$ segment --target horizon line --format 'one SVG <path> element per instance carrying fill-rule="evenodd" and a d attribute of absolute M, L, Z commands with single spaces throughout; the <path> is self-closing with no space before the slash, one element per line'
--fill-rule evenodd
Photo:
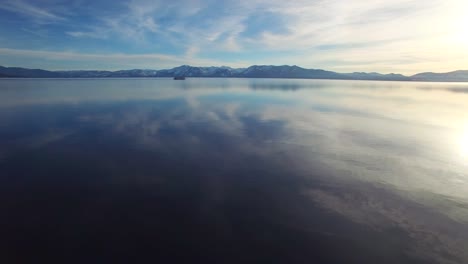
<path fill-rule="evenodd" d="M 234 69 L 246 69 L 250 67 L 257 66 L 268 66 L 279 67 L 284 66 L 293 67 L 297 67 L 308 70 L 321 70 L 341 74 L 364 73 L 370 74 L 375 73 L 385 75 L 392 75 L 390 74 L 401 75 L 406 77 L 410 77 L 419 74 L 427 73 L 440 74 L 444 74 L 456 72 L 461 71 L 468 71 L 463 69 L 459 69 L 448 71 L 440 72 L 434 71 L 430 71 L 418 72 L 409 75 L 396 72 L 385 73 L 381 73 L 376 71 L 363 71 L 341 72 L 329 70 L 322 68 L 307 68 L 294 64 L 293 65 L 287 64 L 273 65 L 275 64 L 253 64 L 249 66 L 245 67 L 233 67 L 225 65 L 217 66 L 212 65 L 210 66 L 196 66 L 188 64 L 182 64 L 169 68 L 163 68 L 159 69 L 151 68 L 140 68 L 118 69 L 74 69 L 70 70 L 58 69 L 36 68 L 30 68 L 19 66 L 10 66 L 0 65 L 0 67 L 11 68 L 16 68 L 32 70 L 41 70 L 53 72 L 62 72 L 85 71 L 95 71 L 116 72 L 120 71 L 143 70 L 152 70 L 157 71 L 174 69 L 175 68 L 184 66 L 200 68 L 207 68 L 214 67 L 219 68 L 224 67 Z"/>

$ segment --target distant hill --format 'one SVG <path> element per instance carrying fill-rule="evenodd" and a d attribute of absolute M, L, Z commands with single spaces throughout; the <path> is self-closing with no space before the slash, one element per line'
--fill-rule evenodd
<path fill-rule="evenodd" d="M 59 76 L 56 72 L 38 69 L 30 69 L 15 67 L 4 67 L 0 66 L 0 74 L 8 76 L 17 77 L 23 77 L 42 78 L 46 78 L 59 77 Z"/>
<path fill-rule="evenodd" d="M 217 67 L 197 67 L 185 65 L 169 69 L 158 70 L 142 69 L 111 71 L 78 70 L 76 71 L 50 71 L 39 69 L 31 69 L 15 67 L 4 67 L 0 66 L 0 77 L 41 78 L 97 78 L 120 77 L 172 77 L 176 76 L 195 77 L 225 77 L 248 78 L 290 78 L 313 79 L 369 80 L 396 81 L 439 81 L 446 82 L 453 81 L 468 82 L 468 71 L 457 71 L 446 73 L 421 73 L 411 76 L 407 76 L 400 74 L 382 74 L 374 72 L 368 73 L 363 72 L 345 73 L 340 73 L 318 69 L 308 69 L 297 66 L 281 65 L 283 66 L 263 65 L 254 65 L 247 68 L 233 68 L 225 66 Z"/>
<path fill-rule="evenodd" d="M 403 75 L 401 74 L 393 74 L 395 73 L 387 74 L 382 74 L 374 72 L 370 73 L 360 72 L 356 72 L 352 73 L 344 74 L 350 77 L 350 79 L 361 80 L 377 80 L 398 81 L 411 81 L 411 78 Z"/>
<path fill-rule="evenodd" d="M 0 78 L 4 78 L 15 77 L 13 76 L 0 73 Z"/>
<path fill-rule="evenodd" d="M 468 70 L 458 70 L 460 71 L 455 71 L 444 73 L 434 73 L 430 72 L 420 73 L 412 76 L 411 79 L 415 81 L 429 81 L 450 82 L 468 82 Z"/>

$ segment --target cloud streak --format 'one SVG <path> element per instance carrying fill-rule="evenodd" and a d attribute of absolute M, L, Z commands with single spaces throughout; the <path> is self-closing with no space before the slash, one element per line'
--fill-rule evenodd
<path fill-rule="evenodd" d="M 61 16 L 42 8 L 40 8 L 32 4 L 19 0 L 13 1 L 5 1 L 0 5 L 0 9 L 19 14 L 27 17 L 33 19 L 44 21 L 62 21 L 66 19 Z"/>
<path fill-rule="evenodd" d="M 195 64 L 203 66 L 217 65 L 221 65 L 222 61 L 206 59 L 193 58 L 190 53 L 185 56 L 174 56 L 163 54 L 151 53 L 153 54 L 129 54 L 121 53 L 99 54 L 85 53 L 69 51 L 48 51 L 26 50 L 0 48 L 0 60 L 5 61 L 9 61 L 10 58 L 24 58 L 33 61 L 54 61 L 58 62 L 67 61 L 74 61 L 85 62 L 89 65 L 98 65 L 103 63 L 111 66 L 111 68 L 117 70 L 122 69 L 122 67 L 129 66 L 137 68 L 145 68 L 160 69 L 174 65 L 179 65 L 187 63 L 191 64 Z M 100 68 L 93 68 L 92 66 L 88 69 L 96 69 Z M 236 63 L 242 65 L 245 63 Z"/>
<path fill-rule="evenodd" d="M 128 2 L 117 2 L 110 8 L 106 2 L 88 3 L 91 7 L 85 8 L 87 1 L 74 6 L 73 12 L 66 10 L 55 12 L 56 7 L 44 4 L 40 6 L 24 1 L 8 1 L 0 7 L 0 12 L 8 12 L 35 20 L 61 23 L 60 29 L 46 25 L 42 26 L 51 31 L 48 38 L 36 36 L 37 41 L 21 48 L 29 50 L 39 50 L 50 49 L 50 42 L 60 46 L 60 50 L 74 50 L 78 53 L 97 53 L 146 54 L 163 54 L 181 59 L 188 57 L 197 64 L 207 60 L 217 61 L 234 66 L 241 60 L 248 64 L 296 64 L 311 68 L 324 68 L 337 71 L 370 71 L 412 73 L 427 71 L 448 71 L 468 67 L 462 58 L 468 56 L 468 39 L 463 39 L 465 16 L 463 12 L 468 6 L 463 0 L 431 0 L 423 2 L 419 0 L 371 1 L 348 1 L 340 0 L 296 1 L 292 3 L 277 0 L 269 1 L 260 0 L 241 3 L 234 1 L 179 1 L 175 2 L 136 0 Z M 17 48 L 14 44 L 2 48 Z"/>

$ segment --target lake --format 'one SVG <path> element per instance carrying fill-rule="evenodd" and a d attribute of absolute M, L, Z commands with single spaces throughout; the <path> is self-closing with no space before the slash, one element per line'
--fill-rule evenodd
<path fill-rule="evenodd" d="M 169 79 L 0 79 L 0 263 L 35 263 L 49 261 L 71 263 L 468 263 L 468 94 L 468 83 L 438 83 L 265 79 L 205 79 L 191 78 L 181 82 Z"/>

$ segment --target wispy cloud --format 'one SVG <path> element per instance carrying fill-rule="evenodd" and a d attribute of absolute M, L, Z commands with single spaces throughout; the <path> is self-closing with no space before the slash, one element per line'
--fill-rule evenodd
<path fill-rule="evenodd" d="M 147 68 L 158 69 L 177 66 L 183 64 L 187 64 L 203 66 L 223 65 L 223 61 L 199 58 L 192 56 L 176 56 L 152 53 L 150 54 L 126 54 L 122 53 L 100 54 L 96 54 L 67 51 L 60 52 L 52 51 L 23 50 L 14 49 L 0 48 L 0 61 L 10 61 L 10 57 L 18 59 L 24 58 L 30 60 L 31 64 L 48 62 L 79 61 L 83 62 L 89 66 L 84 69 L 104 69 L 101 67 L 95 68 L 94 65 L 110 65 L 106 69 L 114 69 Z M 232 66 L 244 66 L 246 62 L 233 62 Z M 6 66 L 16 66 L 14 65 L 3 65 Z M 68 67 L 66 69 L 73 69 Z"/>
<path fill-rule="evenodd" d="M 81 5 L 73 4 L 73 8 L 64 8 L 60 1 L 46 4 L 24 0 L 15 1 L 7 0 L 0 7 L 0 12 L 7 12 L 38 21 L 57 38 L 53 39 L 37 36 L 37 41 L 28 45 L 21 43 L 23 49 L 33 50 L 50 49 L 50 44 L 63 43 L 58 50 L 74 50 L 78 53 L 82 50 L 97 52 L 165 54 L 179 58 L 208 58 L 230 64 L 234 61 L 246 61 L 250 64 L 295 64 L 312 68 L 324 68 L 340 71 L 372 71 L 414 73 L 420 71 L 444 71 L 468 67 L 461 58 L 468 56 L 468 42 L 464 11 L 468 6 L 464 0 L 399 0 L 389 1 L 381 0 L 365 1 L 321 0 L 313 1 L 301 0 L 290 2 L 275 0 L 236 1 L 232 0 L 217 1 L 183 0 L 178 1 L 148 0 L 117 1 L 111 6 L 106 3 L 81 1 Z M 50 22 L 60 22 L 60 27 L 49 27 Z M 22 28 L 32 29 L 26 23 Z M 74 41 L 75 37 L 87 41 Z M 16 45 L 10 45 L 3 48 L 12 48 Z M 445 61 L 441 65 L 435 61 Z"/>
<path fill-rule="evenodd" d="M 153 10 L 151 7 L 142 8 L 133 6 L 125 12 L 110 16 L 105 16 L 96 18 L 97 23 L 87 26 L 81 30 L 65 32 L 69 35 L 78 38 L 88 38 L 105 39 L 111 36 L 130 42 L 137 42 L 144 43 L 147 39 L 147 35 L 157 33 L 159 30 L 159 26 L 155 21 L 152 16 L 147 14 Z"/>
<path fill-rule="evenodd" d="M 108 35 L 106 31 L 101 31 L 98 30 L 94 31 L 70 31 L 65 33 L 68 34 L 70 36 L 78 38 L 87 38 L 104 39 L 108 38 Z"/>
<path fill-rule="evenodd" d="M 7 0 L 0 5 L 0 9 L 19 14 L 31 19 L 39 20 L 44 22 L 47 21 L 58 21 L 65 20 L 65 18 L 50 11 L 36 6 L 32 4 L 19 0 Z"/>

